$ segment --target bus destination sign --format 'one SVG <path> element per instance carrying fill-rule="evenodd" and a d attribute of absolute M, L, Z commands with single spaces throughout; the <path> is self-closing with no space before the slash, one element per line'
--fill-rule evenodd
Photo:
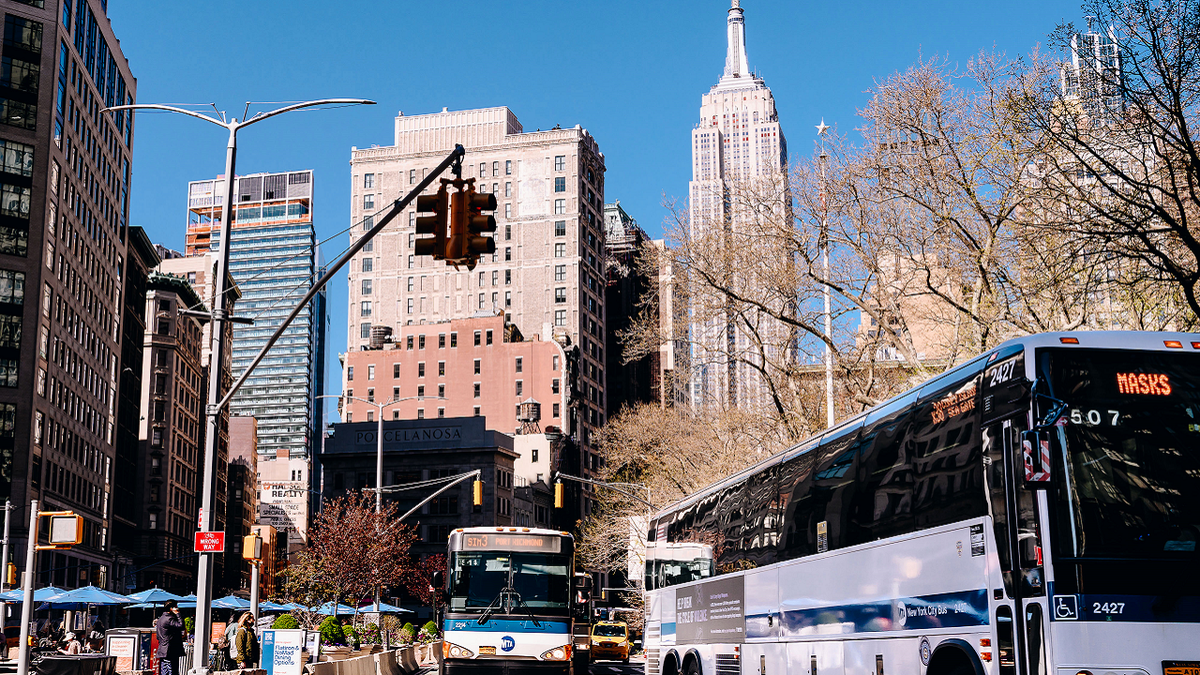
<path fill-rule="evenodd" d="M 1168 396 L 1173 392 L 1168 375 L 1160 373 L 1123 373 L 1117 372 L 1116 376 L 1119 394 Z"/>
<path fill-rule="evenodd" d="M 509 533 L 496 532 L 492 533 L 465 533 L 461 540 L 461 550 L 492 550 L 524 552 L 560 553 L 562 541 L 560 537 L 518 533 Z"/>

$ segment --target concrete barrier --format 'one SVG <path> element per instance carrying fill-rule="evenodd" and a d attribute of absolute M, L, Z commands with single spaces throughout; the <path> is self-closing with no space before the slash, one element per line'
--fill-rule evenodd
<path fill-rule="evenodd" d="M 420 668 L 419 664 L 415 656 L 415 649 L 411 646 L 406 646 L 397 651 L 397 657 L 401 670 L 407 675 L 417 672 Z"/>
<path fill-rule="evenodd" d="M 386 651 L 374 655 L 376 670 L 376 675 L 401 675 L 397 659 L 397 655 L 395 651 Z"/>
<path fill-rule="evenodd" d="M 266 675 L 266 669 L 235 669 L 237 670 L 225 671 L 213 671 L 213 675 Z"/>
<path fill-rule="evenodd" d="M 309 664 L 305 664 L 305 672 L 309 675 L 337 675 L 337 661 L 322 662 Z"/>

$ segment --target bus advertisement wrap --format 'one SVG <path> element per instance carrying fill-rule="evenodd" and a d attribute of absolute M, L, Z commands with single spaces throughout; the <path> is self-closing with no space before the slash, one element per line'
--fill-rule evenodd
<path fill-rule="evenodd" d="M 680 588 L 676 595 L 676 643 L 707 643 L 712 642 L 739 643 L 744 641 L 745 633 L 744 602 L 744 578 L 740 576 L 702 583 L 686 589 Z"/>

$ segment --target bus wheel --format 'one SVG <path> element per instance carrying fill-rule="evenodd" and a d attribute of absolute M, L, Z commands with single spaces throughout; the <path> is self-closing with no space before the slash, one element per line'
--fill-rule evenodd
<path fill-rule="evenodd" d="M 684 675 L 702 675 L 699 660 L 693 656 L 685 659 L 684 668 Z"/>
<path fill-rule="evenodd" d="M 983 675 L 983 670 L 975 664 L 962 648 L 966 643 L 956 639 L 946 640 L 935 652 L 926 672 L 926 675 Z"/>

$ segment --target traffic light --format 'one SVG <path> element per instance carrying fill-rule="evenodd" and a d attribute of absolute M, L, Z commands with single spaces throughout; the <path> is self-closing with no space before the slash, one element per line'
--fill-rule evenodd
<path fill-rule="evenodd" d="M 417 210 L 420 214 L 415 219 L 415 234 L 420 235 L 435 235 L 431 237 L 422 237 L 415 240 L 413 252 L 417 255 L 430 255 L 437 261 L 447 258 L 447 233 L 450 208 L 449 195 L 446 189 L 447 180 L 443 178 L 441 187 L 435 195 L 421 195 L 417 197 Z"/>
<path fill-rule="evenodd" d="M 564 485 L 560 479 L 554 484 L 554 508 L 563 508 L 564 504 Z"/>
<path fill-rule="evenodd" d="M 10 586 L 15 586 L 17 582 L 17 569 L 15 564 L 11 562 L 6 564 L 5 579 L 5 583 Z"/>
<path fill-rule="evenodd" d="M 472 491 L 473 503 L 474 506 L 483 506 L 483 483 L 480 479 L 473 480 L 473 487 Z"/>
<path fill-rule="evenodd" d="M 256 534 L 251 534 L 244 537 L 243 544 L 242 555 L 243 559 L 248 560 L 258 561 L 262 559 L 262 551 L 263 539 Z"/>
<path fill-rule="evenodd" d="M 495 195 L 491 193 L 477 193 L 472 184 L 466 192 L 465 204 L 466 208 L 466 256 L 476 261 L 480 255 L 489 255 L 494 253 L 496 249 L 494 238 L 483 235 L 497 231 L 496 219 L 491 215 L 484 215 L 481 211 L 494 211 L 497 207 L 497 201 Z"/>

